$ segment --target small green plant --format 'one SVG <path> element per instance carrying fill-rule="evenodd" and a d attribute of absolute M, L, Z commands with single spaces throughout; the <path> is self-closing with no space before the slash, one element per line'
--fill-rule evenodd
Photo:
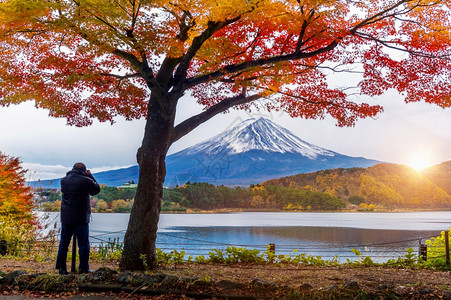
<path fill-rule="evenodd" d="M 259 255 L 260 251 L 256 249 L 240 248 L 241 247 L 228 246 L 226 249 L 226 263 L 260 263 L 264 261 Z"/>
<path fill-rule="evenodd" d="M 209 253 L 208 252 L 209 256 L 207 260 L 207 261 L 213 263 L 225 263 L 225 259 L 223 251 L 217 249 L 212 249 Z"/>
<path fill-rule="evenodd" d="M 149 271 L 150 270 L 147 260 L 147 256 L 144 254 L 140 254 L 140 257 L 139 257 L 141 260 L 143 264 L 145 271 Z"/>
<path fill-rule="evenodd" d="M 194 261 L 197 263 L 206 263 L 207 261 L 207 260 L 204 255 L 202 255 L 194 257 Z"/>
<path fill-rule="evenodd" d="M 157 257 L 157 261 L 158 263 L 169 264 L 173 263 L 176 264 L 180 264 L 184 262 L 190 262 L 194 259 L 193 258 L 192 256 L 188 256 L 188 257 L 185 261 L 186 252 L 182 249 L 181 251 L 175 250 L 173 250 L 168 253 L 165 252 L 160 249 L 157 248 L 156 251 Z"/>
<path fill-rule="evenodd" d="M 171 258 L 172 262 L 176 264 L 180 264 L 184 262 L 184 258 L 186 254 L 187 253 L 183 250 L 180 251 L 174 250 L 170 252 L 172 254 Z"/>
<path fill-rule="evenodd" d="M 268 245 L 263 253 L 261 257 L 265 260 L 269 262 L 274 262 L 276 258 L 275 250 L 274 252 L 271 248 L 271 245 Z M 296 249 L 295 251 L 297 251 Z"/>
<path fill-rule="evenodd" d="M 367 256 L 363 257 L 362 253 L 357 249 L 351 249 L 352 252 L 358 256 L 358 260 L 357 261 L 353 261 L 349 259 L 347 259 L 347 263 L 351 265 L 360 266 L 373 266 L 377 264 L 372 260 L 373 259 L 369 256 Z"/>
<path fill-rule="evenodd" d="M 157 262 L 160 263 L 169 264 L 171 259 L 171 255 L 169 253 L 165 253 L 165 252 L 158 248 L 156 250 Z"/>
<path fill-rule="evenodd" d="M 426 240 L 425 245 L 426 243 L 427 249 L 427 261 L 422 263 L 424 266 L 444 268 L 449 268 L 451 267 L 446 265 L 445 244 L 445 236 L 447 232 L 450 238 L 451 236 L 450 232 L 451 226 L 449 231 L 442 231 L 440 236 L 431 238 L 430 240 Z"/>
<path fill-rule="evenodd" d="M 407 248 L 409 249 L 406 249 L 407 254 L 405 254 L 402 258 L 405 264 L 409 265 L 413 265 L 414 263 L 418 261 L 418 257 L 417 256 L 412 248 Z"/>
<path fill-rule="evenodd" d="M 98 246 L 97 253 L 99 254 L 100 258 L 100 259 L 107 260 L 114 260 L 118 259 L 122 256 L 123 250 L 123 242 L 120 242 L 119 238 L 110 239 L 110 237 L 105 245 L 103 242 Z"/>

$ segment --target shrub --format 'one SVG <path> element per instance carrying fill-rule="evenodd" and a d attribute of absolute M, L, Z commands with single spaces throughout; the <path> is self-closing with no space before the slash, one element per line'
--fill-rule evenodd
<path fill-rule="evenodd" d="M 21 250 L 26 242 L 32 242 L 35 237 L 35 231 L 37 227 L 37 222 L 32 212 L 33 206 L 31 189 L 25 185 L 25 175 L 26 171 L 21 167 L 19 159 L 7 156 L 0 152 L 0 240 L 3 246 L 3 253 L 16 254 Z"/>

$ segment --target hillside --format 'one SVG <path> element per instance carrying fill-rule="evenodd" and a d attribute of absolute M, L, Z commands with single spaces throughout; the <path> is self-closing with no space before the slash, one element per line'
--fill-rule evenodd
<path fill-rule="evenodd" d="M 404 165 L 391 164 L 383 163 L 367 168 L 334 169 L 292 176 L 266 181 L 261 185 L 275 185 L 294 188 L 302 190 L 310 190 L 324 192 L 355 204 L 362 202 L 368 204 L 381 205 L 388 208 L 451 208 L 451 196 L 444 188 L 449 181 L 443 180 L 438 173 L 435 173 L 431 170 L 428 177 Z M 438 168 L 441 170 L 446 170 L 446 168 Z"/>
<path fill-rule="evenodd" d="M 441 188 L 451 195 L 451 161 L 447 161 L 424 170 L 421 173 Z"/>

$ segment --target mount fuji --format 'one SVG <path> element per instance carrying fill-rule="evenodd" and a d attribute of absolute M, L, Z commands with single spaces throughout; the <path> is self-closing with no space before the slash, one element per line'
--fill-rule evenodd
<path fill-rule="evenodd" d="M 350 157 L 311 144 L 301 139 L 286 129 L 265 118 L 249 119 L 226 131 L 212 138 L 167 157 L 167 173 L 165 185 L 172 186 L 183 184 L 188 181 L 193 182 L 208 182 L 214 184 L 222 184 L 230 186 L 245 186 L 262 182 L 272 178 L 277 178 L 302 173 L 312 172 L 326 169 L 356 167 L 368 167 L 381 162 L 360 157 Z"/>
<path fill-rule="evenodd" d="M 166 160 L 167 172 L 165 186 L 172 187 L 189 182 L 208 182 L 216 185 L 239 186 L 246 186 L 259 183 L 268 180 L 303 173 L 313 172 L 326 169 L 357 167 L 369 167 L 381 162 L 361 157 L 350 157 L 311 144 L 301 139 L 286 129 L 265 118 L 249 119 L 228 130 L 205 141 L 168 156 Z M 94 174 L 98 182 L 111 186 L 119 186 L 126 182 L 133 181 L 138 182 L 138 165 L 127 168 L 102 172 Z M 59 179 L 52 180 L 52 186 L 59 186 Z M 40 183 L 46 185 L 47 181 L 42 181 Z"/>

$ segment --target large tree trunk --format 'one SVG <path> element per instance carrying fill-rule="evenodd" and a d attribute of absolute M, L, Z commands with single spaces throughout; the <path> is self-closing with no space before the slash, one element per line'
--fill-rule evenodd
<path fill-rule="evenodd" d="M 136 195 L 124 241 L 124 249 L 120 265 L 120 270 L 143 270 L 147 268 L 153 269 L 157 267 L 156 256 L 156 237 L 157 229 L 161 207 L 161 202 L 163 191 L 163 185 L 166 173 L 165 162 L 166 155 L 170 145 L 174 126 L 174 113 L 162 112 L 161 108 L 157 101 L 153 101 L 153 104 L 149 103 L 149 112 L 142 145 L 137 154 L 137 158 L 139 166 L 139 180 Z"/>

